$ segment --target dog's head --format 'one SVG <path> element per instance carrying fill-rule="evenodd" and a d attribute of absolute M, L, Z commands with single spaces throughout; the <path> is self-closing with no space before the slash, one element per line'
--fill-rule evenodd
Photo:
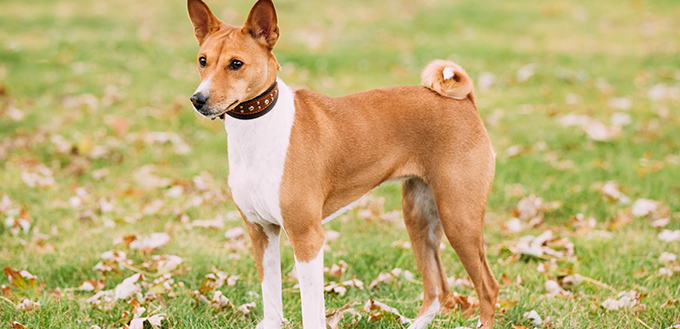
<path fill-rule="evenodd" d="M 188 11 L 200 48 L 197 58 L 197 66 L 201 81 L 191 100 L 197 112 L 208 118 L 215 118 L 234 108 L 238 104 L 256 97 L 274 83 L 279 65 L 272 52 L 279 35 L 276 12 L 272 0 L 260 0 L 253 6 L 243 27 L 235 27 L 219 20 L 202 0 L 188 0 Z"/>

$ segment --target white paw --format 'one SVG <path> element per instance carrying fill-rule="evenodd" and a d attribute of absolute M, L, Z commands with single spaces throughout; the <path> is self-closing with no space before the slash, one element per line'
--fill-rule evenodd
<path fill-rule="evenodd" d="M 283 323 L 281 321 L 277 320 L 269 320 L 265 319 L 258 323 L 258 324 L 255 329 L 280 329 L 283 327 Z"/>

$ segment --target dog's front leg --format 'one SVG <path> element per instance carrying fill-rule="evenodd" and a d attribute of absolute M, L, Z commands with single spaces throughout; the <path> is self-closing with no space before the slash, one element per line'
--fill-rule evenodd
<path fill-rule="evenodd" d="M 283 315 L 282 299 L 281 272 L 279 245 L 280 226 L 270 224 L 265 226 L 256 223 L 252 223 L 246 220 L 246 224 L 252 242 L 252 246 L 261 282 L 263 305 L 264 319 L 257 325 L 257 329 L 280 329 L 286 321 Z"/>
<path fill-rule="evenodd" d="M 323 254 L 323 248 L 325 241 L 325 233 L 321 225 L 321 220 L 310 223 L 295 223 L 299 225 L 286 225 L 284 221 L 284 227 L 294 250 L 296 266 L 300 288 L 303 325 L 304 329 L 326 329 L 324 297 Z"/>

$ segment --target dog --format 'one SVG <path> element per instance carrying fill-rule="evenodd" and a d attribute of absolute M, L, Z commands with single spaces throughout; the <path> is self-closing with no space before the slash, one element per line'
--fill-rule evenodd
<path fill-rule="evenodd" d="M 252 8 L 244 25 L 239 28 L 220 21 L 202 0 L 188 0 L 188 12 L 199 46 L 197 65 L 201 81 L 191 99 L 195 111 L 207 118 L 222 118 L 227 132 L 229 173 L 228 182 L 232 196 L 247 226 L 261 283 L 264 318 L 256 328 L 281 328 L 286 322 L 283 314 L 279 239 L 281 228 L 286 233 L 293 248 L 300 287 L 303 328 L 308 329 L 325 329 L 323 257 L 325 234 L 322 224 L 339 215 L 364 195 L 383 182 L 394 179 L 402 180 L 402 202 L 405 224 L 423 283 L 424 296 L 420 312 L 409 328 L 426 328 L 445 302 L 449 288 L 440 255 L 440 242 L 444 233 L 473 282 L 480 301 L 480 318 L 478 328 L 492 329 L 499 286 L 486 261 L 483 239 L 483 223 L 487 200 L 495 169 L 495 157 L 488 135 L 476 107 L 472 80 L 462 68 L 453 62 L 438 60 L 428 65 L 422 73 L 423 86 L 403 86 L 380 89 L 334 98 L 305 90 L 294 91 L 276 76 L 280 67 L 272 51 L 279 37 L 276 10 L 271 0 L 259 0 Z"/>

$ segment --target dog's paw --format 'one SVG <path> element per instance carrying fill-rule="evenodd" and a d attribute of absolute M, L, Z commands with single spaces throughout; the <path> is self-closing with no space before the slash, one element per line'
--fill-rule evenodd
<path fill-rule="evenodd" d="M 280 329 L 284 326 L 283 325 L 282 321 L 278 320 L 269 320 L 265 319 L 258 323 L 258 324 L 255 329 Z"/>

